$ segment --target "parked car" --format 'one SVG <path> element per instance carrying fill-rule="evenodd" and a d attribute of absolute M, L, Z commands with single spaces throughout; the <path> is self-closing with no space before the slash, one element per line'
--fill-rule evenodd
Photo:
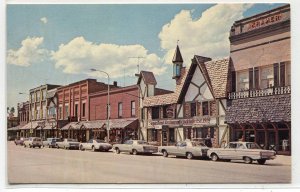
<path fill-rule="evenodd" d="M 43 140 L 39 137 L 29 137 L 27 141 L 26 139 L 24 142 L 24 147 L 34 148 L 37 147 L 41 148 L 42 144 L 43 146 L 42 141 Z"/>
<path fill-rule="evenodd" d="M 168 157 L 168 155 L 172 155 L 186 157 L 187 159 L 191 159 L 195 157 L 207 157 L 207 152 L 209 148 L 204 144 L 205 143 L 195 141 L 185 140 L 186 141 L 181 141 L 172 146 L 162 146 L 158 147 L 158 151 L 162 153 L 164 157 Z"/>
<path fill-rule="evenodd" d="M 74 148 L 72 149 L 79 149 L 79 145 L 80 143 L 75 139 L 66 138 L 64 139 L 62 140 L 64 141 L 57 141 L 56 143 L 56 147 L 57 149 L 61 148 L 68 149 Z"/>
<path fill-rule="evenodd" d="M 208 156 L 214 161 L 221 159 L 230 161 L 231 160 L 244 160 L 245 163 L 250 164 L 254 161 L 258 161 L 257 162 L 262 165 L 265 164 L 266 160 L 271 160 L 276 158 L 276 155 L 275 151 L 269 150 L 264 150 L 259 147 L 259 145 L 253 142 L 230 142 L 226 147 L 222 148 L 212 148 L 208 150 Z"/>
<path fill-rule="evenodd" d="M 108 150 L 112 149 L 112 145 L 102 140 L 96 139 L 90 139 L 88 142 L 84 143 L 80 143 L 79 148 L 80 150 L 84 150 L 101 151 L 110 151 Z"/>
<path fill-rule="evenodd" d="M 43 141 L 43 147 L 47 147 L 52 148 L 56 147 L 56 142 L 62 141 L 62 139 L 58 138 L 47 138 L 47 139 Z"/>
<path fill-rule="evenodd" d="M 149 145 L 146 141 L 142 140 L 128 140 L 123 143 L 125 144 L 117 144 L 113 145 L 113 148 L 117 154 L 121 153 L 122 152 L 128 152 L 131 154 L 136 155 L 139 153 L 146 153 L 150 154 L 158 152 L 158 148 L 157 146 Z"/>
<path fill-rule="evenodd" d="M 15 144 L 18 145 L 22 145 L 25 143 L 23 142 L 29 139 L 27 138 L 22 137 L 20 138 L 16 138 L 14 141 Z"/>

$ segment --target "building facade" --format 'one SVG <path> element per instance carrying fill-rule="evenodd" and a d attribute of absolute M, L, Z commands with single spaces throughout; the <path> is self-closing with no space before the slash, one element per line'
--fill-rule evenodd
<path fill-rule="evenodd" d="M 86 141 L 87 135 L 86 130 L 81 129 L 81 123 L 89 120 L 90 113 L 89 110 L 89 94 L 95 93 L 95 92 L 107 90 L 108 86 L 107 84 L 101 82 L 97 82 L 96 79 L 87 79 L 80 81 L 63 86 L 57 89 L 58 104 L 57 113 L 57 123 L 60 131 L 59 133 L 59 137 L 70 138 L 75 138 L 81 141 Z M 117 85 L 110 85 L 111 90 L 112 89 L 117 87 Z"/>
<path fill-rule="evenodd" d="M 231 78 L 230 82 L 231 86 L 231 90 L 228 96 L 229 99 L 226 120 L 230 127 L 231 133 L 231 140 L 237 140 L 254 141 L 266 149 L 272 149 L 281 153 L 290 154 L 291 148 L 291 76 L 290 13 L 290 4 L 244 19 L 234 22 L 230 32 L 230 40 Z"/>
<path fill-rule="evenodd" d="M 27 124 L 29 123 L 30 119 L 29 120 L 30 116 L 29 117 L 30 113 L 30 105 L 29 101 L 24 102 L 18 103 L 17 110 L 18 111 L 19 125 L 20 130 L 18 131 L 17 135 L 21 137 L 26 137 L 30 136 L 25 134 L 27 133 L 28 134 L 24 129 L 22 130 L 21 128 Z"/>
<path fill-rule="evenodd" d="M 138 127 L 139 125 L 138 120 L 139 116 L 138 109 L 139 104 L 138 85 L 132 85 L 132 86 L 113 88 L 110 92 L 110 120 L 109 124 L 110 132 L 110 136 L 109 141 L 113 143 L 119 143 L 131 138 L 132 139 L 138 139 Z M 83 125 L 84 128 L 89 130 L 89 138 L 98 138 L 104 140 L 107 136 L 107 116 L 108 118 L 107 109 L 107 90 L 98 92 L 89 95 L 89 121 L 87 125 Z M 100 125 L 99 127 L 91 126 L 96 124 Z"/>
<path fill-rule="evenodd" d="M 47 116 L 48 112 L 47 108 L 48 104 L 47 93 L 51 90 L 56 88 L 60 86 L 61 85 L 56 85 L 46 84 L 29 90 L 29 122 L 25 125 L 20 128 L 21 132 L 24 132 L 25 136 L 38 136 L 44 138 L 51 136 L 49 130 L 53 129 L 53 124 L 48 122 Z"/>
<path fill-rule="evenodd" d="M 209 146 L 218 146 L 222 140 L 228 140 L 228 136 L 227 125 L 224 123 L 225 119 L 225 112 L 229 63 L 229 59 L 213 61 L 209 58 L 195 55 L 189 68 L 183 67 L 183 61 L 178 45 L 173 58 L 173 77 L 176 82 L 176 88 L 174 92 L 160 95 L 156 95 L 145 97 L 143 101 L 143 106 L 142 113 L 144 116 L 141 123 L 146 133 L 146 139 L 150 142 L 160 145 L 173 145 L 175 142 L 187 139 L 201 139 Z M 148 84 L 142 81 L 139 83 L 142 94 L 145 89 L 141 85 Z"/>

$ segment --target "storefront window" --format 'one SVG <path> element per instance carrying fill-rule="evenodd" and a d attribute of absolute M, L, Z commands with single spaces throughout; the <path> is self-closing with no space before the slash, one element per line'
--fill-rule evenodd
<path fill-rule="evenodd" d="M 286 67 L 286 85 L 289 86 L 291 85 L 291 62 L 290 61 L 285 63 L 287 64 L 285 65 Z"/>
<path fill-rule="evenodd" d="M 244 91 L 249 89 L 249 74 L 248 70 L 244 71 L 238 71 L 237 74 L 237 91 Z"/>
<path fill-rule="evenodd" d="M 271 65 L 272 66 L 263 67 L 261 68 L 260 79 L 261 79 L 260 83 L 260 87 L 263 89 L 269 88 L 274 86 L 274 75 L 273 66 Z"/>

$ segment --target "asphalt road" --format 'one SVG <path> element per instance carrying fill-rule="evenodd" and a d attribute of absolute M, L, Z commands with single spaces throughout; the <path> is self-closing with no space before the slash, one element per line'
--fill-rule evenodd
<path fill-rule="evenodd" d="M 138 155 L 136 156 L 124 153 L 120 154 L 116 154 L 112 152 L 95 152 L 87 151 L 40 148 L 31 149 L 20 146 L 15 146 L 13 142 L 8 142 L 7 157 L 7 167 L 8 181 L 10 184 L 23 183 L 204 183 L 283 183 L 291 183 L 291 157 L 279 156 L 275 160 L 267 161 L 265 165 L 259 165 L 256 163 L 250 164 L 245 164 L 241 161 L 227 162 L 214 162 L 207 160 L 188 160 L 184 158 L 169 157 L 165 158 L 159 155 Z"/>

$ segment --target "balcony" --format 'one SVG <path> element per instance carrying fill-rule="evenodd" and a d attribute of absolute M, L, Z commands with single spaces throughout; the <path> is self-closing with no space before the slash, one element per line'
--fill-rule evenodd
<path fill-rule="evenodd" d="M 265 89 L 255 90 L 248 90 L 237 92 L 232 92 L 228 94 L 228 98 L 231 99 L 238 99 L 256 97 L 261 97 L 275 95 L 290 94 L 291 92 L 291 88 L 290 86 L 287 86 L 283 87 L 274 87 Z"/>

